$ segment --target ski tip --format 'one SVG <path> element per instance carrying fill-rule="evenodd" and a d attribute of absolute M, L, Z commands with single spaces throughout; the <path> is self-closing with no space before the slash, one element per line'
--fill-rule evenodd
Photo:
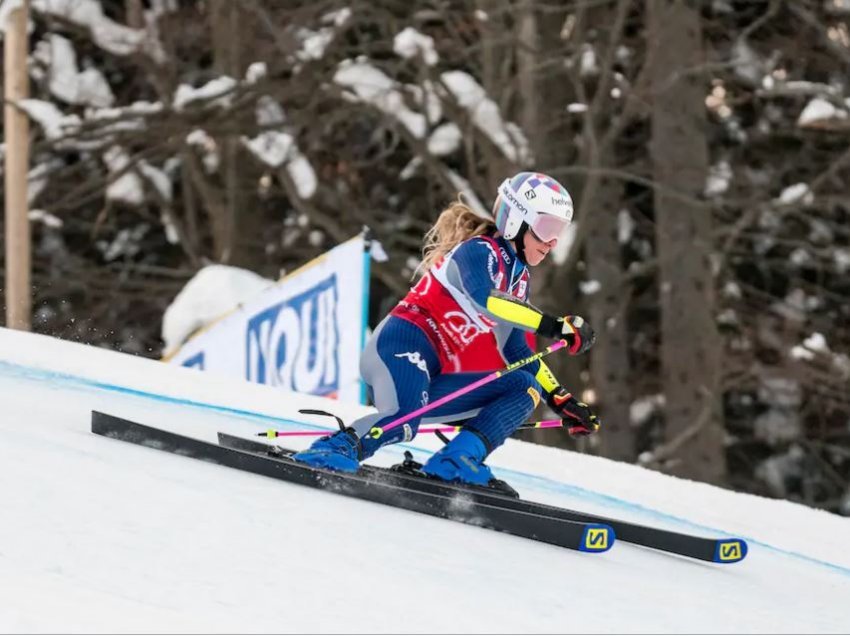
<path fill-rule="evenodd" d="M 613 545 L 616 539 L 614 530 L 610 525 L 589 523 L 585 525 L 585 529 L 580 541 L 579 550 L 584 552 L 599 553 L 608 551 Z"/>
<path fill-rule="evenodd" d="M 738 562 L 742 560 L 747 556 L 748 550 L 748 546 L 746 540 L 735 538 L 717 540 L 713 561 L 717 563 L 721 563 L 725 564 Z"/>

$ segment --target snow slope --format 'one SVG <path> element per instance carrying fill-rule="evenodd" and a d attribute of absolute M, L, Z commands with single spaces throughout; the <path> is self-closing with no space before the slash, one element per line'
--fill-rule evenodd
<path fill-rule="evenodd" d="M 218 429 L 244 435 L 273 426 L 296 428 L 297 408 L 340 408 L 319 398 L 282 394 L 262 386 L 241 384 L 182 368 L 44 337 L 0 329 L 0 632 L 488 632 L 712 632 L 841 633 L 850 631 L 850 520 L 789 503 L 733 493 L 597 458 L 510 440 L 489 462 L 528 498 L 706 535 L 742 535 L 750 541 L 750 555 L 743 563 L 725 566 L 701 563 L 620 543 L 603 555 L 582 554 L 478 528 L 354 500 L 92 435 L 89 429 L 92 408 L 211 440 Z M 408 446 L 420 458 L 438 442 L 423 435 Z M 379 452 L 375 463 L 389 464 L 400 457 L 399 448 Z M 341 414 L 350 419 L 365 410 L 353 406 Z"/>

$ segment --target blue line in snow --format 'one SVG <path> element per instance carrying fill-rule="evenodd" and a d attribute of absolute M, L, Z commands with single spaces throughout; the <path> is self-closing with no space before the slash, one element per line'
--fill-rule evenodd
<path fill-rule="evenodd" d="M 0 375 L 9 375 L 31 379 L 63 383 L 73 386 L 100 389 L 112 392 L 141 397 L 167 403 L 187 406 L 229 414 L 263 422 L 304 426 L 303 422 L 286 418 L 280 418 L 253 411 L 170 396 L 109 383 L 102 382 L 78 376 L 28 367 L 6 362 L 0 362 Z"/>
<path fill-rule="evenodd" d="M 242 417 L 261 422 L 292 425 L 320 430 L 333 430 L 313 424 L 285 418 L 280 418 L 253 411 L 159 394 L 63 373 L 54 372 L 0 361 L 0 375 L 15 376 L 29 379 L 59 382 L 88 388 L 92 388 L 150 399 L 171 404 L 183 405 Z M 496 472 L 504 476 L 509 476 L 514 483 L 522 483 L 537 489 L 598 502 L 607 506 L 632 510 L 653 518 L 677 523 L 694 529 L 731 537 L 729 533 L 632 502 L 594 491 L 523 472 L 497 468 Z M 824 567 L 850 578 L 850 568 L 764 543 L 750 537 L 737 537 L 745 540 L 752 545 L 757 545 L 770 551 Z M 397 446 L 419 453 L 430 454 L 429 450 L 409 444 L 400 444 Z"/>

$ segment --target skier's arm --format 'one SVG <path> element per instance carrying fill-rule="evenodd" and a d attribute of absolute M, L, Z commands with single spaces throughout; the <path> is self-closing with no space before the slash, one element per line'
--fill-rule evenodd
<path fill-rule="evenodd" d="M 491 289 L 486 300 L 486 311 L 493 317 L 512 324 L 522 329 L 550 338 L 566 338 L 570 343 L 569 352 L 574 355 L 587 351 L 595 341 L 595 335 L 590 325 L 579 316 L 554 317 L 543 312 L 532 305 L 495 289 Z"/>
<path fill-rule="evenodd" d="M 579 316 L 554 317 L 546 314 L 530 304 L 498 290 L 496 283 L 499 272 L 499 256 L 485 240 L 471 240 L 460 246 L 447 266 L 447 271 L 443 274 L 451 287 L 462 293 L 475 307 L 478 311 L 496 320 L 526 331 L 530 331 L 549 338 L 565 338 L 570 342 L 569 352 L 574 355 L 585 352 L 594 344 L 595 336 L 590 325 Z"/>

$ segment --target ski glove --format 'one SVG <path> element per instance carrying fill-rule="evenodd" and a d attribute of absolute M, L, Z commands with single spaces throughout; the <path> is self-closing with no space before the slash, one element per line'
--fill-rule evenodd
<path fill-rule="evenodd" d="M 554 338 L 565 338 L 569 343 L 568 352 L 572 355 L 577 355 L 585 352 L 592 347 L 596 339 L 595 333 L 589 323 L 579 316 L 570 315 L 557 318 L 545 315 L 541 319 L 537 333 L 545 337 Z"/>
<path fill-rule="evenodd" d="M 558 386 L 547 398 L 547 404 L 562 420 L 570 435 L 577 436 L 590 435 L 598 430 L 601 423 L 597 416 L 593 414 L 587 404 L 578 401 L 562 386 Z"/>

